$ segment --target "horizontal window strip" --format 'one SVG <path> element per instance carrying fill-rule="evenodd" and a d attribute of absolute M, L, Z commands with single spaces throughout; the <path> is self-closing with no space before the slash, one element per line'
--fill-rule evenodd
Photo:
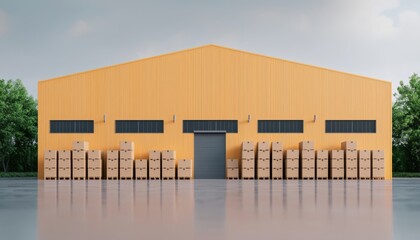
<path fill-rule="evenodd" d="M 225 131 L 228 133 L 238 133 L 238 120 L 184 120 L 183 123 L 183 133 L 194 133 L 194 131 Z"/>
<path fill-rule="evenodd" d="M 258 120 L 258 133 L 303 133 L 304 131 L 304 121 L 302 120 Z"/>
<path fill-rule="evenodd" d="M 326 120 L 325 125 L 325 132 L 328 133 L 376 133 L 376 120 Z"/>
<path fill-rule="evenodd" d="M 115 123 L 115 132 L 118 133 L 164 133 L 164 121 L 162 120 L 116 120 Z"/>
<path fill-rule="evenodd" d="M 94 133 L 94 121 L 92 120 L 50 120 L 50 133 Z"/>

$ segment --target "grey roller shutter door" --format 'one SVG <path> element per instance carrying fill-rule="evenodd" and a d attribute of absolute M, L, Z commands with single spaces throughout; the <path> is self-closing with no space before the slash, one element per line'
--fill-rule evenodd
<path fill-rule="evenodd" d="M 224 179 L 226 169 L 225 165 L 226 151 L 226 133 L 198 133 L 194 132 L 194 178 L 199 179 Z"/>

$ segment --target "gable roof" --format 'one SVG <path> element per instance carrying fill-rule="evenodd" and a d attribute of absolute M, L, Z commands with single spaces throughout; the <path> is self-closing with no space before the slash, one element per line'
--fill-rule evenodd
<path fill-rule="evenodd" d="M 332 69 L 303 63 L 278 58 L 256 53 L 231 48 L 217 45 L 213 44 L 209 44 L 201 46 L 186 49 L 167 53 L 162 54 L 144 58 L 126 62 L 112 65 L 98 68 L 66 75 L 61 76 L 39 81 L 39 83 L 53 80 L 57 80 L 64 77 L 67 77 L 79 74 L 97 71 L 116 67 L 125 65 L 144 61 L 167 56 L 195 50 L 199 49 L 212 47 L 222 49 L 228 51 L 233 51 L 239 53 L 246 54 L 269 59 L 281 61 L 299 65 L 302 66 L 319 69 L 330 71 L 352 76 L 362 77 L 371 80 L 378 81 L 391 84 L 391 82 L 383 80 L 350 73 Z"/>

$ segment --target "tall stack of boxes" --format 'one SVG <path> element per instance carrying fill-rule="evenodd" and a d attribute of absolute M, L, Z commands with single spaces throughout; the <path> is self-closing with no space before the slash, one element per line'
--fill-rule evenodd
<path fill-rule="evenodd" d="M 285 168 L 285 178 L 290 179 L 298 179 L 299 177 L 299 150 L 288 150 L 286 151 Z"/>
<path fill-rule="evenodd" d="M 138 159 L 136 160 L 135 161 L 135 178 L 138 180 L 143 179 L 147 179 L 148 175 L 147 177 L 148 168 L 147 163 L 147 159 Z"/>
<path fill-rule="evenodd" d="M 328 168 L 329 164 L 328 159 L 328 150 L 318 150 L 316 153 L 316 178 L 319 179 L 328 179 L 328 175 L 329 171 Z"/>
<path fill-rule="evenodd" d="M 58 178 L 61 179 L 70 179 L 71 177 L 71 151 L 69 150 L 59 150 L 58 153 Z"/>
<path fill-rule="evenodd" d="M 192 179 L 192 160 L 190 159 L 182 159 L 178 160 L 178 179 Z"/>
<path fill-rule="evenodd" d="M 133 170 L 134 158 L 134 142 L 128 141 L 123 141 L 121 142 L 120 143 L 120 158 L 119 173 L 120 179 L 133 179 L 134 169 Z"/>
<path fill-rule="evenodd" d="M 159 151 L 154 150 L 149 152 L 149 178 L 152 179 L 160 179 L 161 177 L 161 152 Z"/>
<path fill-rule="evenodd" d="M 384 152 L 383 150 L 372 150 L 372 178 L 375 179 L 384 179 L 385 175 L 384 166 L 385 163 L 384 158 L 385 157 Z"/>
<path fill-rule="evenodd" d="M 86 156 L 87 152 L 89 149 L 89 143 L 85 141 L 74 141 L 72 145 L 72 161 L 73 179 L 77 179 L 78 180 L 82 179 L 86 179 L 86 170 L 87 172 L 86 165 L 87 167 Z"/>
<path fill-rule="evenodd" d="M 227 159 L 226 166 L 226 178 L 229 179 L 239 179 L 239 164 L 238 159 Z"/>
<path fill-rule="evenodd" d="M 88 155 L 87 168 L 87 175 L 88 179 L 102 179 L 102 156 L 101 158 L 102 151 L 100 150 L 88 150 L 87 155 Z"/>
<path fill-rule="evenodd" d="M 333 179 L 344 179 L 344 174 L 345 170 L 344 165 L 344 151 L 342 150 L 332 150 L 330 153 L 330 178 Z"/>
<path fill-rule="evenodd" d="M 270 179 L 270 143 L 265 141 L 262 141 L 258 142 L 257 162 L 257 178 L 260 179 Z"/>
<path fill-rule="evenodd" d="M 255 177 L 255 159 L 254 146 L 253 142 L 250 141 L 246 141 L 242 143 L 242 150 L 241 169 L 242 179 L 254 179 Z"/>
<path fill-rule="evenodd" d="M 312 141 L 301 141 L 299 145 L 300 150 L 301 154 L 301 178 L 304 179 L 315 179 L 315 157 L 314 142 Z"/>
<path fill-rule="evenodd" d="M 283 177 L 283 146 L 281 142 L 273 142 L 272 145 L 272 156 L 271 169 L 272 179 L 282 179 Z"/>
<path fill-rule="evenodd" d="M 114 180 L 118 179 L 119 167 L 119 151 L 117 150 L 109 150 L 107 151 L 106 170 L 106 176 L 108 180 Z"/>
<path fill-rule="evenodd" d="M 176 165 L 175 162 L 176 156 L 176 152 L 173 150 L 164 150 L 166 151 L 162 151 L 162 179 L 175 179 L 175 175 L 176 169 L 175 170 Z"/>
<path fill-rule="evenodd" d="M 44 151 L 44 179 L 48 180 L 52 180 L 57 179 L 57 151 L 53 150 L 48 150 Z"/>
<path fill-rule="evenodd" d="M 358 177 L 358 164 L 357 149 L 356 142 L 354 141 L 346 141 L 341 143 L 342 148 L 345 152 L 345 164 L 346 172 L 345 170 L 346 179 L 357 179 Z"/>
<path fill-rule="evenodd" d="M 362 179 L 370 179 L 371 177 L 371 151 L 369 150 L 359 150 L 359 178 Z"/>

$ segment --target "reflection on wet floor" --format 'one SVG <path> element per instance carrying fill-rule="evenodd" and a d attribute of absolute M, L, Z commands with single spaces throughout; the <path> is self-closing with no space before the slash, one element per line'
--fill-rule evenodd
<path fill-rule="evenodd" d="M 392 181 L 303 181 L 195 180 L 188 181 L 38 181 L 38 235 L 40 239 L 120 239 L 131 238 L 154 239 L 254 239 L 260 238 L 269 239 L 368 239 L 392 239 L 393 225 Z"/>

